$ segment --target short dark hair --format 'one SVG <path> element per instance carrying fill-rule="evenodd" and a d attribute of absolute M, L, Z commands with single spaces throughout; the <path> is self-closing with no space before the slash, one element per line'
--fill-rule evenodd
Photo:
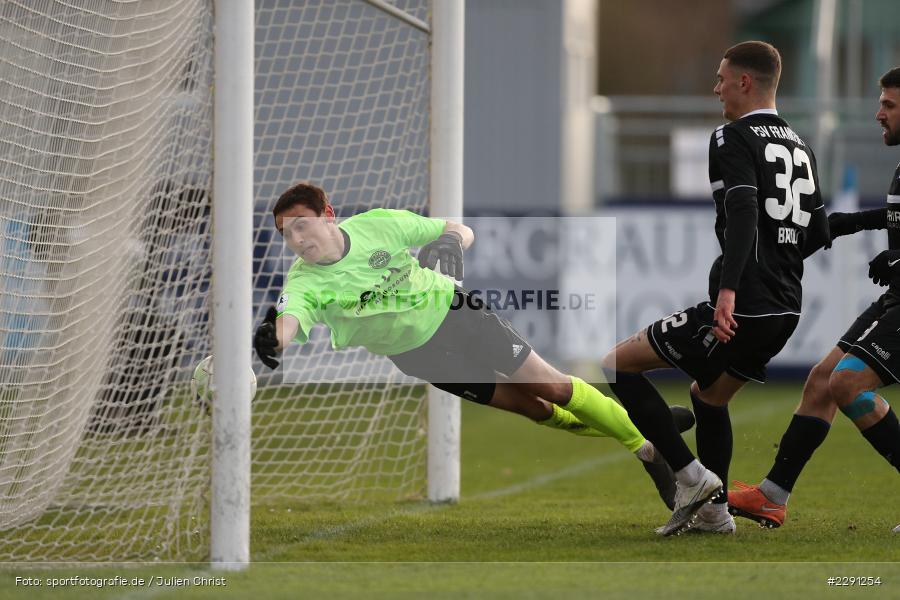
<path fill-rule="evenodd" d="M 895 67 L 886 72 L 879 80 L 880 88 L 900 88 L 900 67 Z"/>
<path fill-rule="evenodd" d="M 318 216 L 322 215 L 329 202 L 328 197 L 323 189 L 308 182 L 301 182 L 294 185 L 280 195 L 273 209 L 273 215 L 277 217 L 277 215 L 295 206 L 301 205 L 305 206 L 315 212 Z"/>
<path fill-rule="evenodd" d="M 728 60 L 730 65 L 753 72 L 756 78 L 764 85 L 774 90 L 777 88 L 780 77 L 782 65 L 780 53 L 773 45 L 762 41 L 746 41 L 733 46 L 726 51 L 723 58 Z"/>

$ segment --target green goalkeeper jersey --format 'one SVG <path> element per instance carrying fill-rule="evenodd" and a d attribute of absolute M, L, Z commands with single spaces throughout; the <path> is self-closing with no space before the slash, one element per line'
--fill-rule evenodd
<path fill-rule="evenodd" d="M 313 324 L 322 323 L 330 328 L 332 345 L 336 349 L 361 346 L 378 355 L 398 354 L 419 347 L 431 338 L 446 316 L 452 301 L 455 287 L 452 281 L 434 271 L 420 267 L 408 249 L 419 247 L 439 237 L 445 226 L 445 220 L 427 218 L 405 210 L 375 209 L 347 218 L 339 226 L 349 243 L 349 251 L 337 262 L 327 265 L 307 263 L 298 258 L 291 267 L 277 307 L 279 315 L 288 314 L 298 319 L 300 326 L 294 340 L 305 343 Z"/>

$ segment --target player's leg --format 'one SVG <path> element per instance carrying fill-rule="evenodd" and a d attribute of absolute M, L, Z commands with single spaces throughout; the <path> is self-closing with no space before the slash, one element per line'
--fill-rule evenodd
<path fill-rule="evenodd" d="M 619 441 L 632 452 L 637 452 L 646 442 L 620 405 L 581 380 L 561 373 L 541 358 L 507 320 L 488 310 L 479 302 L 466 300 L 450 311 L 439 329 L 426 344 L 416 350 L 389 357 L 403 371 L 435 384 L 442 383 L 465 384 L 462 393 L 471 392 L 474 385 L 490 387 L 490 394 L 495 392 L 496 372 L 509 377 L 509 385 L 515 385 L 528 394 L 564 408 L 587 426 Z M 546 408 L 531 402 L 518 405 L 517 396 L 504 398 L 501 390 L 500 407 L 524 410 L 532 417 L 546 415 Z M 483 396 L 487 393 L 482 388 L 478 393 Z M 487 404 L 489 396 L 479 401 Z"/>
<path fill-rule="evenodd" d="M 387 357 L 405 374 L 425 381 L 460 398 L 523 416 L 537 423 L 579 434 L 605 435 L 584 424 L 569 412 L 510 382 L 506 377 L 495 372 L 490 362 L 458 350 L 438 340 L 431 341 L 412 351 Z"/>
<path fill-rule="evenodd" d="M 779 444 L 779 449 L 772 467 L 762 484 L 764 491 L 772 495 L 771 500 L 785 505 L 789 495 L 806 464 L 827 436 L 837 410 L 837 406 L 832 397 L 829 388 L 829 381 L 831 374 L 844 356 L 844 351 L 839 347 L 834 347 L 822 360 L 813 367 L 805 382 L 800 403 L 796 410 L 788 427 Z"/>
<path fill-rule="evenodd" d="M 608 378 L 610 387 L 626 408 L 632 420 L 662 454 L 676 473 L 696 459 L 681 437 L 670 416 L 667 404 L 655 387 L 644 375 L 645 371 L 672 366 L 660 357 L 649 343 L 647 331 L 642 330 L 617 344 L 603 359 L 602 366 Z"/>
<path fill-rule="evenodd" d="M 517 369 L 508 376 L 511 383 L 525 392 L 539 397 L 559 406 L 593 429 L 617 440 L 632 452 L 636 452 L 644 444 L 645 439 L 630 420 L 625 409 L 613 400 L 579 378 L 564 374 L 548 363 L 534 351 L 530 351 L 525 359 Z"/>
<path fill-rule="evenodd" d="M 596 437 L 608 437 L 606 433 L 596 430 L 580 421 L 576 416 L 560 406 L 547 401 L 529 392 L 522 387 L 511 382 L 504 375 L 496 374 L 497 381 L 493 395 L 488 403 L 491 407 L 521 415 L 533 421 L 537 424 L 581 436 Z"/>
<path fill-rule="evenodd" d="M 521 386 L 510 382 L 505 376 L 498 374 L 496 388 L 489 404 L 492 407 L 523 415 L 544 426 L 582 436 L 599 437 L 609 437 L 606 432 L 599 431 L 586 425 L 573 414 L 557 404 L 550 403 L 528 392 Z M 655 449 L 650 441 L 645 441 L 634 453 L 652 480 L 660 497 L 670 510 L 674 507 L 675 487 L 674 475 L 662 456 Z M 689 430 L 694 424 L 693 414 L 686 408 L 674 405 L 671 409 L 673 419 L 681 432 Z"/>
<path fill-rule="evenodd" d="M 736 393 L 746 384 L 746 380 L 737 378 L 727 373 L 722 373 L 716 381 L 701 389 L 696 381 L 691 384 L 691 399 L 697 420 L 696 439 L 698 460 L 708 469 L 715 473 L 725 486 L 728 479 L 728 471 L 733 451 L 733 437 L 728 405 Z M 734 531 L 734 524 L 727 510 L 727 494 L 722 494 L 699 512 L 699 517 L 709 523 L 718 524 L 727 523 L 729 533 Z"/>
<path fill-rule="evenodd" d="M 774 463 L 766 476 L 758 486 L 750 486 L 736 481 L 740 489 L 728 492 L 728 503 L 733 514 L 751 519 L 766 527 L 777 527 L 782 525 L 786 517 L 786 504 L 800 474 L 812 455 L 825 439 L 837 409 L 829 390 L 829 377 L 845 353 L 838 347 L 834 347 L 810 372 L 804 386 L 801 401 L 780 441 Z"/>
<path fill-rule="evenodd" d="M 537 424 L 571 433 L 575 435 L 593 437 L 609 437 L 604 433 L 594 429 L 580 421 L 576 416 L 560 406 L 547 401 L 527 391 L 520 386 L 512 383 L 505 375 L 497 374 L 495 390 L 488 405 L 495 408 L 524 416 Z"/>
<path fill-rule="evenodd" d="M 900 472 L 900 427 L 894 412 L 876 389 L 900 381 L 900 305 L 900 301 L 889 291 L 882 295 L 870 309 L 881 307 L 883 311 L 876 319 L 855 341 L 848 351 L 849 356 L 844 358 L 832 374 L 829 383 L 831 395 L 841 411 L 859 428 L 864 438 Z"/>
<path fill-rule="evenodd" d="M 886 384 L 881 377 L 858 357 L 852 353 L 857 349 L 853 349 L 845 355 L 832 372 L 829 381 L 829 390 L 839 408 L 856 426 L 861 432 L 866 430 L 883 419 L 890 409 L 887 401 L 875 391 Z"/>
<path fill-rule="evenodd" d="M 670 509 L 674 509 L 676 490 L 674 473 L 652 443 L 644 438 L 631 421 L 626 411 L 616 402 L 579 378 L 563 374 L 543 360 L 536 352 L 532 351 L 523 363 L 512 375 L 510 379 L 518 394 L 539 395 L 550 400 L 554 406 L 554 419 L 561 419 L 565 422 L 574 421 L 589 425 L 590 429 L 616 439 L 637 456 L 653 481 L 661 498 Z M 673 406 L 671 413 L 667 407 L 667 418 L 680 431 L 685 431 L 693 425 L 694 418 L 687 409 Z M 506 386 L 498 385 L 498 390 L 503 396 L 507 391 Z"/>
<path fill-rule="evenodd" d="M 529 401 L 523 401 L 524 396 L 501 395 L 495 400 L 497 407 L 525 414 L 535 420 L 551 418 L 545 407 L 529 398 L 543 399 L 564 408 L 585 425 L 619 441 L 632 452 L 638 452 L 646 441 L 630 420 L 624 409 L 613 400 L 579 379 L 563 374 L 542 359 L 506 320 L 474 303 L 464 302 L 460 310 L 451 310 L 437 333 L 424 345 L 412 351 L 389 357 L 402 371 L 430 382 L 462 397 L 485 404 L 492 401 L 496 385 L 496 372 L 509 378 L 509 385 L 515 385 L 528 395 Z"/>
<path fill-rule="evenodd" d="M 557 371 L 523 343 L 515 343 L 521 348 L 514 360 L 522 363 L 516 371 L 523 380 L 517 383 L 495 372 L 492 357 L 502 356 L 501 351 L 480 356 L 455 350 L 452 346 L 441 345 L 438 340 L 413 351 L 389 357 L 406 374 L 421 378 L 454 395 L 478 403 L 522 415 L 538 423 L 577 434 L 615 437 L 635 454 L 651 477 L 663 501 L 671 508 L 674 504 L 675 487 L 674 476 L 664 460 L 633 426 L 621 406 L 580 380 L 573 380 Z M 572 390 L 581 390 L 583 410 L 595 417 L 595 427 L 590 427 L 560 405 L 571 404 Z M 678 415 L 684 431 L 693 425 L 693 415 L 685 408 Z M 537 393 L 546 393 L 555 399 L 556 403 L 547 402 Z M 507 335 L 507 324 L 503 324 L 501 335 Z M 498 337 L 487 332 L 487 337 Z M 492 319 L 482 322 L 489 325 Z M 495 330 L 500 322 L 494 322 Z"/>
<path fill-rule="evenodd" d="M 558 405 L 549 402 L 525 390 L 523 386 L 511 382 L 505 376 L 497 374 L 496 384 L 489 385 L 477 378 L 475 383 L 437 382 L 435 386 L 461 398 L 524 416 L 539 424 L 579 435 L 599 437 L 609 437 L 609 431 L 599 431 L 584 424 L 574 415 Z M 660 454 L 656 452 L 651 443 L 645 440 L 633 453 L 640 460 L 643 467 L 650 476 L 661 499 L 671 510 L 674 506 L 675 490 L 675 481 L 673 473 Z M 681 431 L 685 431 L 693 427 L 694 419 L 692 414 L 688 409 L 675 406 L 672 410 L 674 419 Z M 468 374 L 474 374 L 485 367 L 483 363 L 469 365 Z M 604 396 L 603 400 L 611 400 Z"/>
<path fill-rule="evenodd" d="M 716 370 L 716 359 L 709 360 L 700 333 L 710 328 L 711 314 L 704 315 L 697 306 L 658 321 L 645 330 L 620 343 L 605 356 L 602 364 L 613 390 L 628 410 L 629 415 L 639 428 L 661 452 L 674 471 L 678 482 L 675 508 L 669 522 L 657 531 L 663 535 L 678 533 L 690 524 L 698 510 L 707 502 L 721 493 L 722 483 L 716 475 L 707 469 L 695 458 L 674 426 L 664 400 L 642 372 L 652 369 L 673 366 L 689 374 L 701 373 L 704 383 L 708 378 L 710 369 Z"/>
<path fill-rule="evenodd" d="M 837 411 L 837 405 L 831 397 L 828 385 L 831 373 L 835 368 L 840 360 L 844 357 L 845 351 L 836 346 L 818 363 L 813 367 L 805 382 L 800 403 L 795 411 L 794 415 L 799 416 L 817 418 L 830 426 Z"/>
<path fill-rule="evenodd" d="M 445 389 L 448 381 L 454 386 L 465 384 L 467 389 L 458 390 L 461 397 L 486 403 L 485 383 L 490 385 L 492 396 L 496 390 L 495 372 L 506 375 L 511 383 L 531 396 L 543 399 L 563 408 L 589 427 L 619 441 L 631 451 L 637 453 L 655 452 L 631 422 L 625 410 L 617 403 L 580 379 L 563 374 L 544 361 L 505 319 L 465 301 L 463 310 L 451 311 L 438 331 L 424 346 L 414 351 L 390 357 L 404 372 L 421 378 Z M 502 390 L 496 407 L 518 410 L 523 406 L 531 406 L 526 411 L 533 416 L 544 416 L 546 409 L 533 403 L 518 405 L 515 397 L 503 396 Z M 475 395 L 483 398 L 471 398 L 473 381 L 482 390 Z M 490 382 L 486 378 L 485 369 L 490 372 Z"/>
<path fill-rule="evenodd" d="M 890 364 L 880 364 L 878 372 L 854 354 L 860 348 L 859 341 L 836 367 L 829 380 L 829 389 L 840 410 L 854 423 L 868 442 L 893 466 L 900 472 L 900 424 L 894 412 L 884 397 L 877 393 L 878 388 L 895 381 L 890 370 Z M 873 356 L 867 356 L 868 360 L 877 361 Z"/>
<path fill-rule="evenodd" d="M 866 308 L 841 337 L 834 348 L 812 369 L 805 383 L 801 402 L 780 442 L 778 452 L 771 469 L 759 486 L 750 486 L 736 481 L 740 489 L 729 492 L 729 504 L 733 513 L 752 519 L 767 527 L 777 527 L 783 524 L 786 514 L 786 504 L 800 473 L 814 452 L 827 436 L 837 408 L 829 388 L 829 381 L 835 368 L 841 371 L 857 367 L 853 359 L 838 366 L 845 357 L 845 353 L 860 339 L 866 336 L 885 314 L 886 294 Z"/>
<path fill-rule="evenodd" d="M 489 369 L 492 384 L 497 373 L 505 375 L 510 383 L 528 394 L 542 399 L 563 408 L 589 427 L 619 441 L 632 452 L 637 452 L 646 441 L 630 420 L 624 409 L 617 403 L 580 379 L 561 373 L 538 355 L 508 321 L 478 305 L 465 303 L 466 310 L 453 311 L 454 326 L 447 329 L 436 343 L 442 346 L 450 358 L 449 362 L 466 364 L 466 370 L 457 375 L 463 382 L 473 380 L 464 373 L 480 369 Z"/>

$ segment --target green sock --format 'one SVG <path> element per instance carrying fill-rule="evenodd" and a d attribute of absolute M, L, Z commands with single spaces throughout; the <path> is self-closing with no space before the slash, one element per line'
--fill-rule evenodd
<path fill-rule="evenodd" d="M 607 434 L 596 430 L 586 425 L 571 413 L 555 404 L 551 404 L 553 411 L 551 416 L 545 420 L 538 422 L 538 424 L 552 428 L 566 431 L 576 435 L 596 437 L 608 437 Z"/>
<path fill-rule="evenodd" d="M 645 439 L 629 418 L 624 408 L 616 402 L 579 378 L 570 376 L 573 388 L 572 398 L 564 408 L 584 424 L 619 441 L 631 452 L 637 451 L 643 444 Z"/>

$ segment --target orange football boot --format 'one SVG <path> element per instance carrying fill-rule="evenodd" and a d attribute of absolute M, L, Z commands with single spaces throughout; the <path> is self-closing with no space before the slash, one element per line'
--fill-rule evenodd
<path fill-rule="evenodd" d="M 777 504 L 770 501 L 756 485 L 749 485 L 739 481 L 732 481 L 740 489 L 728 491 L 728 499 L 729 511 L 732 515 L 747 518 L 755 521 L 763 527 L 776 528 L 782 526 L 786 516 L 786 505 Z"/>

